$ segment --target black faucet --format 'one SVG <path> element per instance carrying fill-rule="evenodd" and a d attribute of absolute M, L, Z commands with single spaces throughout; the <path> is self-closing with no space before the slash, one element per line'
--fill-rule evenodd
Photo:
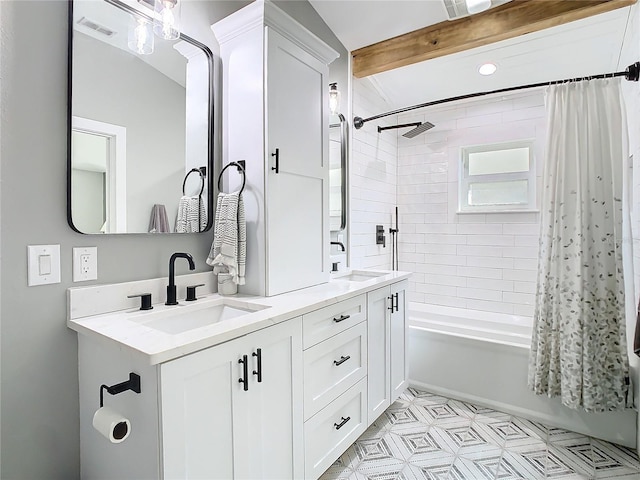
<path fill-rule="evenodd" d="M 345 247 L 343 243 L 336 241 L 331 241 L 330 244 L 333 245 L 337 245 L 341 247 L 341 251 L 345 252 Z"/>
<path fill-rule="evenodd" d="M 190 254 L 186 253 L 179 252 L 171 255 L 169 262 L 169 284 L 167 287 L 167 299 L 164 305 L 178 305 L 175 281 L 175 266 L 174 266 L 176 258 L 185 258 L 189 263 L 189 270 L 195 270 L 195 264 L 193 258 Z"/>

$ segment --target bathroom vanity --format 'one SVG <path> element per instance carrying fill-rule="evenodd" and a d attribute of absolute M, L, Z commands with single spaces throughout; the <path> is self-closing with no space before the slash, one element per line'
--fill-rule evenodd
<path fill-rule="evenodd" d="M 328 283 L 272 297 L 206 295 L 197 301 L 172 306 L 156 303 L 153 310 L 141 311 L 136 308 L 116 310 L 123 287 L 128 293 L 149 286 L 135 283 L 70 289 L 68 327 L 78 332 L 80 398 L 81 472 L 83 478 L 246 479 L 318 478 L 402 392 L 407 382 L 407 363 L 405 309 L 409 273 L 359 271 L 333 279 Z M 92 418 L 99 405 L 99 386 L 125 380 L 131 371 L 141 376 L 141 393 L 127 391 L 117 395 L 105 395 L 104 403 L 131 421 L 131 433 L 123 443 L 113 444 L 92 427 Z M 178 298 L 184 298 L 184 288 L 178 283 Z M 107 299 L 118 299 L 115 305 Z"/>

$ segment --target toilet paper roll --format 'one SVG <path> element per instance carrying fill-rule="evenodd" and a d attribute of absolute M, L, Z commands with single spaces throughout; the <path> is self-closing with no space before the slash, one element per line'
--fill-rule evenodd
<path fill-rule="evenodd" d="M 93 427 L 105 437 L 113 443 L 120 443 L 128 437 L 131 431 L 131 425 L 129 420 L 117 412 L 108 407 L 100 407 L 95 413 L 93 419 Z"/>

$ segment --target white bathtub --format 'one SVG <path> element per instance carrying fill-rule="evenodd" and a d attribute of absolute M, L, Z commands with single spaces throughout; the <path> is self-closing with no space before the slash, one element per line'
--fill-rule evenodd
<path fill-rule="evenodd" d="M 441 333 L 481 341 L 496 343 L 530 349 L 532 325 L 532 317 L 527 317 L 434 305 L 414 302 L 409 302 L 409 327 L 436 333 Z"/>
<path fill-rule="evenodd" d="M 631 447 L 635 447 L 637 418 L 634 410 L 590 414 L 565 408 L 558 400 L 533 394 L 527 387 L 527 374 L 532 324 L 532 318 L 431 305 L 411 302 L 409 306 L 409 354 L 410 382 L 413 386 L 454 398 L 482 405 L 553 426 L 578 432 Z"/>

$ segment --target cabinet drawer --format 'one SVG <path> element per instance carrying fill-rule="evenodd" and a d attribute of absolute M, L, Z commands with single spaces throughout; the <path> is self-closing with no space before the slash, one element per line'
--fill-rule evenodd
<path fill-rule="evenodd" d="M 303 348 L 306 349 L 359 323 L 366 319 L 366 295 L 361 295 L 312 312 L 303 316 Z"/>
<path fill-rule="evenodd" d="M 365 376 L 367 372 L 367 331 L 365 321 L 310 348 L 304 352 L 304 415 L 305 421 L 323 408 Z"/>
<path fill-rule="evenodd" d="M 366 378 L 360 381 L 328 406 L 304 423 L 305 453 L 305 479 L 317 479 L 366 429 L 367 404 L 366 393 Z"/>

